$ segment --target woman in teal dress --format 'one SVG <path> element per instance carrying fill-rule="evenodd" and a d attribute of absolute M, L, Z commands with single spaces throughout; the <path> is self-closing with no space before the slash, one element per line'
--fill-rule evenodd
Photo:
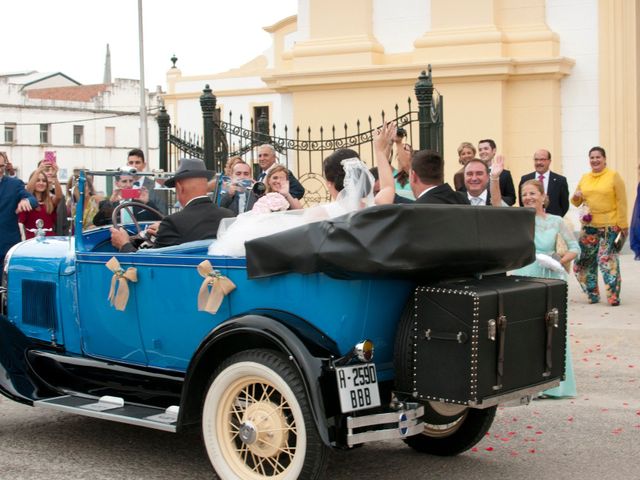
<path fill-rule="evenodd" d="M 544 208 L 547 200 L 542 183 L 537 180 L 529 180 L 521 186 L 521 195 L 523 206 L 536 209 L 535 226 L 535 234 L 536 258 L 535 262 L 513 272 L 516 275 L 567 280 L 568 276 L 566 271 L 572 261 L 576 258 L 580 251 L 580 247 L 573 234 L 566 225 L 561 217 L 545 213 Z M 556 398 L 573 397 L 577 395 L 568 333 L 567 331 L 565 378 L 558 387 L 544 391 L 543 396 Z M 567 246 L 567 250 L 563 255 L 559 255 L 556 250 L 558 235 L 562 238 Z"/>

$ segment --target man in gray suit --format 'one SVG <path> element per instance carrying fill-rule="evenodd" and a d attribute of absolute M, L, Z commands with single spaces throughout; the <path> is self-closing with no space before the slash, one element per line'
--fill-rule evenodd
<path fill-rule="evenodd" d="M 146 188 L 149 193 L 149 201 L 153 203 L 162 214 L 167 215 L 167 192 L 163 190 L 155 190 L 155 182 L 152 178 L 136 176 L 134 179 L 134 183 L 133 188 Z M 142 150 L 138 149 L 133 149 L 128 154 L 127 165 L 134 168 L 139 172 L 147 171 L 147 165 Z"/>

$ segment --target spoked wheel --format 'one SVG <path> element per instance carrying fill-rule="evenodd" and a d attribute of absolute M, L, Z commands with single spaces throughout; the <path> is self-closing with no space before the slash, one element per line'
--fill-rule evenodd
<path fill-rule="evenodd" d="M 232 356 L 219 367 L 213 378 L 204 401 L 202 424 L 204 442 L 211 462 L 220 479 L 319 479 L 324 471 L 327 449 L 318 435 L 301 378 L 289 360 L 278 353 L 264 350 L 250 350 Z"/>

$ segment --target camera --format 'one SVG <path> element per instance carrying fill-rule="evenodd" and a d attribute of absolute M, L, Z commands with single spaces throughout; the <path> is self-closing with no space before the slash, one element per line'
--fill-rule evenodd
<path fill-rule="evenodd" d="M 396 131 L 396 136 L 400 138 L 402 138 L 406 137 L 407 133 L 405 129 L 402 127 L 398 127 Z"/>
<path fill-rule="evenodd" d="M 258 197 L 260 197 L 265 194 L 266 190 L 266 185 L 262 182 L 257 181 L 253 186 L 252 189 L 252 193 Z"/>

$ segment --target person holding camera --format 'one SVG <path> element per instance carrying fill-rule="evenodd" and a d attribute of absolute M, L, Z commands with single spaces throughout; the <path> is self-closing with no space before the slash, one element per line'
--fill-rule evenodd
<path fill-rule="evenodd" d="M 250 211 L 258 198 L 252 188 L 256 183 L 253 182 L 251 168 L 247 163 L 241 160 L 237 160 L 232 167 L 231 179 L 225 186 L 225 193 L 222 194 L 220 201 L 220 206 L 231 210 L 236 216 L 247 211 Z"/>
<path fill-rule="evenodd" d="M 409 179 L 409 173 L 411 169 L 411 164 L 413 152 L 412 146 L 404 141 L 406 139 L 407 133 L 405 129 L 401 127 L 396 127 L 392 145 L 395 145 L 395 152 L 397 168 L 393 168 L 393 176 L 395 184 L 395 191 L 398 196 L 408 200 L 414 200 L 415 196 L 412 190 Z"/>
<path fill-rule="evenodd" d="M 108 200 L 103 200 L 99 205 L 99 209 L 93 219 L 93 224 L 96 226 L 111 225 L 112 221 L 112 214 L 115 207 L 124 202 L 131 202 L 131 213 L 125 209 L 121 210 L 121 223 L 133 223 L 134 216 L 139 221 L 152 221 L 161 219 L 150 211 L 136 206 L 136 203 L 147 205 L 152 208 L 157 209 L 156 205 L 149 199 L 149 191 L 144 187 L 137 189 L 133 188 L 133 184 L 135 180 L 133 174 L 123 173 L 115 177 L 115 187 L 111 196 Z"/>

